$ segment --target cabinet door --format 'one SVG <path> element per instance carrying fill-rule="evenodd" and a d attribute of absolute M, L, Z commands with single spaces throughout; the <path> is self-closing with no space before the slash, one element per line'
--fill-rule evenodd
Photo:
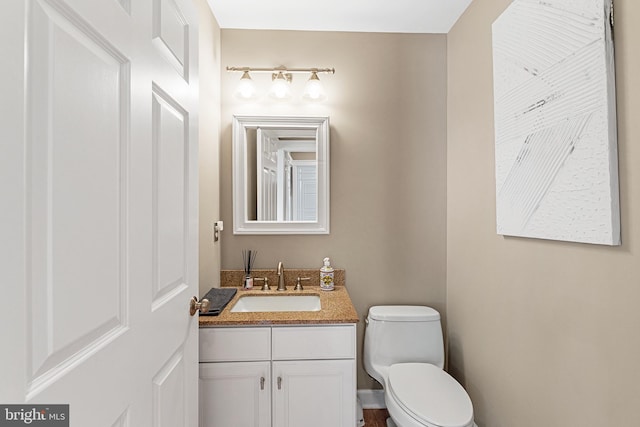
<path fill-rule="evenodd" d="M 271 421 L 270 389 L 271 385 L 270 362 L 259 362 L 205 363 L 200 363 L 200 427 L 270 427 Z"/>
<path fill-rule="evenodd" d="M 323 360 L 321 361 L 273 361 L 273 400 L 274 422 L 273 427 L 351 427 L 355 425 L 356 413 L 355 360 Z"/>

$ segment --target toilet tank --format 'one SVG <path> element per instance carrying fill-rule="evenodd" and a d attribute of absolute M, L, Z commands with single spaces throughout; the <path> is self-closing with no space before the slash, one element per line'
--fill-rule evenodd
<path fill-rule="evenodd" d="M 393 364 L 414 362 L 429 363 L 444 368 L 444 352 L 442 331 L 439 312 L 432 308 L 423 306 L 374 306 L 369 309 L 365 333 L 364 354 L 364 366 L 366 371 L 379 382 L 383 383 L 384 372 Z"/>

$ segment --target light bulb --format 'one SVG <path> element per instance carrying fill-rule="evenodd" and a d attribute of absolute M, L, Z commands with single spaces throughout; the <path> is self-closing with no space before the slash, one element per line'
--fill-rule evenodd
<path fill-rule="evenodd" d="M 322 84 L 317 76 L 317 72 L 313 71 L 309 79 L 306 84 L 302 98 L 309 101 L 316 102 L 323 101 L 327 97 Z"/>
<path fill-rule="evenodd" d="M 291 95 L 290 85 L 287 79 L 282 72 L 278 72 L 273 79 L 273 82 L 269 92 L 269 95 L 273 98 L 280 100 L 288 99 Z"/>
<path fill-rule="evenodd" d="M 248 71 L 244 71 L 239 83 L 236 89 L 235 95 L 239 98 L 247 100 L 255 98 L 256 94 L 256 88 L 254 83 L 250 76 Z"/>

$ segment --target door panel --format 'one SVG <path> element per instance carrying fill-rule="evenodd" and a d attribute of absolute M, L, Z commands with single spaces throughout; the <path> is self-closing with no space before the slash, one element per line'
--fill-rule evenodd
<path fill-rule="evenodd" d="M 168 427 L 188 425 L 187 406 L 185 391 L 186 386 L 185 363 L 183 352 L 181 348 L 154 377 L 153 382 L 153 427 Z"/>
<path fill-rule="evenodd" d="M 186 260 L 188 237 L 188 198 L 188 186 L 189 130 L 189 123 L 187 111 L 163 90 L 154 83 L 152 114 L 154 163 L 153 184 L 154 201 L 153 224 L 154 246 L 154 303 L 154 309 L 164 301 L 164 297 L 178 293 L 186 287 Z"/>
<path fill-rule="evenodd" d="M 153 0 L 153 40 L 159 51 L 164 57 L 178 72 L 187 82 L 189 78 L 189 39 L 190 35 L 188 22 L 184 15 L 180 6 L 172 0 Z"/>
<path fill-rule="evenodd" d="M 125 195 L 128 138 L 121 129 L 128 125 L 129 61 L 81 17 L 58 3 L 32 2 L 29 23 L 29 40 L 27 85 L 31 88 L 26 107 L 28 202 L 26 230 L 28 236 L 30 273 L 26 286 L 30 311 L 28 317 L 29 395 L 36 394 L 45 382 L 71 368 L 83 358 L 120 334 L 126 326 L 123 298 L 126 285 L 124 266 L 126 218 L 123 214 L 127 207 Z M 76 301 L 98 300 L 100 304 L 77 305 Z"/>

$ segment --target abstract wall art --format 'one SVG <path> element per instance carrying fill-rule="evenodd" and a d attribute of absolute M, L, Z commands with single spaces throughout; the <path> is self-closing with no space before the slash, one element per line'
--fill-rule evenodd
<path fill-rule="evenodd" d="M 612 0 L 515 0 L 492 25 L 493 46 L 496 191 L 497 233 L 504 235 L 608 245 L 620 245 L 620 227 L 614 65 Z"/>

